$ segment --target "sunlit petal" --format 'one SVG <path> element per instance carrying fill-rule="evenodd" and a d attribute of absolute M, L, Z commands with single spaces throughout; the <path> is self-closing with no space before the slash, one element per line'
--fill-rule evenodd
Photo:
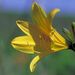
<path fill-rule="evenodd" d="M 54 29 L 53 28 L 53 32 L 54 33 L 50 34 L 51 41 L 52 39 L 52 45 L 51 43 L 52 47 L 52 51 L 54 49 L 55 50 L 59 50 L 63 49 L 68 48 L 68 46 L 65 39 Z"/>
<path fill-rule="evenodd" d="M 69 48 L 67 47 L 69 46 L 61 44 L 53 42 L 51 44 L 51 50 L 55 51 L 53 52 L 59 51 L 65 49 Z"/>
<path fill-rule="evenodd" d="M 31 72 L 33 72 L 35 68 L 37 63 L 39 62 L 40 58 L 39 54 L 38 56 L 34 57 L 30 64 L 30 68 Z"/>
<path fill-rule="evenodd" d="M 35 43 L 33 39 L 29 36 L 22 36 L 18 37 L 15 37 L 17 38 L 13 39 L 11 43 L 14 48 L 22 52 L 27 53 L 33 54 L 34 53 L 34 49 Z"/>
<path fill-rule="evenodd" d="M 52 22 L 55 16 L 59 11 L 60 13 L 60 9 L 56 8 L 56 9 L 51 10 L 49 14 L 48 13 L 48 18 L 52 26 Z"/>
<path fill-rule="evenodd" d="M 17 20 L 16 23 L 17 25 L 25 34 L 30 35 L 29 30 L 29 23 L 25 21 Z"/>
<path fill-rule="evenodd" d="M 50 39 L 51 37 L 52 43 L 51 45 L 53 46 L 51 46 L 53 51 L 53 49 L 56 50 L 61 50 L 67 48 L 68 48 L 68 46 L 65 39 L 64 40 L 64 36 L 63 38 L 51 25 Z M 60 10 L 61 9 L 56 9 L 58 8 L 54 9 L 48 14 L 48 18 L 52 26 L 52 22 L 55 16 Z"/>

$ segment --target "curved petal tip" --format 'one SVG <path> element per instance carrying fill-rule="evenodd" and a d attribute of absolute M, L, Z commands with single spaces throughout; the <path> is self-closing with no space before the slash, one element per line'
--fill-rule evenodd
<path fill-rule="evenodd" d="M 30 70 L 32 73 L 35 69 L 36 65 L 40 59 L 40 56 L 37 56 L 31 61 L 30 66 Z"/>
<path fill-rule="evenodd" d="M 39 6 L 36 2 L 32 4 L 32 10 L 37 9 L 38 9 L 38 5 Z"/>

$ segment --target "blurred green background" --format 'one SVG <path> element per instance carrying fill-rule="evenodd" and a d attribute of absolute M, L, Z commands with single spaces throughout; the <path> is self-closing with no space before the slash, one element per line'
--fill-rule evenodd
<path fill-rule="evenodd" d="M 30 23 L 32 19 L 31 15 L 32 15 L 31 9 L 32 1 L 30 0 L 15 0 L 17 1 L 13 0 L 14 1 L 6 0 L 0 0 L 0 75 L 75 75 L 75 52 L 74 52 L 70 50 L 65 50 L 55 53 L 51 54 L 45 58 L 41 60 L 38 64 L 38 66 L 37 66 L 35 71 L 32 73 L 30 72 L 29 65 L 32 59 L 35 55 L 30 55 L 22 53 L 14 49 L 11 45 L 11 43 L 10 45 L 12 39 L 17 36 L 24 35 L 21 30 L 17 27 L 15 22 L 19 19 L 22 20 L 30 21 Z M 47 13 L 52 9 L 55 8 L 60 8 L 61 10 L 61 11 L 55 18 L 53 22 L 54 28 L 55 26 L 57 30 L 63 35 L 62 28 L 65 27 L 70 29 L 70 26 L 73 21 L 75 21 L 75 7 L 73 6 L 75 2 L 74 0 L 70 1 L 71 0 L 68 0 L 68 2 L 64 0 L 57 1 L 51 0 L 52 1 L 48 0 L 37 0 L 37 1 L 40 5 L 41 6 L 44 8 Z"/>

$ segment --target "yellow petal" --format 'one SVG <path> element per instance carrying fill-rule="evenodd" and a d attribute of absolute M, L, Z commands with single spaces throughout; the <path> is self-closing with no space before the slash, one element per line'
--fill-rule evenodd
<path fill-rule="evenodd" d="M 54 9 L 51 11 L 50 12 L 48 15 L 48 20 L 49 18 L 51 25 L 52 23 L 52 22 L 55 16 L 59 11 L 60 13 L 60 9 L 56 8 L 57 9 Z"/>
<path fill-rule="evenodd" d="M 19 21 L 16 21 L 17 26 L 22 30 L 25 34 L 30 35 L 29 30 L 29 23 L 25 21 L 17 20 Z"/>
<path fill-rule="evenodd" d="M 35 57 L 33 59 L 30 64 L 30 69 L 32 73 L 35 69 L 38 62 L 45 57 L 51 53 L 47 52 L 44 52 L 42 53 L 41 53 Z M 53 52 L 52 51 L 52 53 L 53 53 Z"/>
<path fill-rule="evenodd" d="M 65 39 L 64 40 L 64 36 L 63 38 L 51 25 L 51 28 L 50 37 L 52 41 L 51 45 L 51 49 L 56 51 L 64 49 L 68 47 L 68 46 Z M 55 16 L 60 10 L 61 9 L 56 9 L 58 8 L 54 9 L 48 14 L 48 18 L 50 21 L 50 22 L 52 26 L 52 21 Z"/>
<path fill-rule="evenodd" d="M 39 55 L 35 57 L 34 58 L 31 62 L 30 64 L 30 68 L 31 72 L 33 72 L 35 68 L 37 63 L 38 63 L 41 58 Z"/>
<path fill-rule="evenodd" d="M 65 49 L 69 48 L 67 47 L 69 46 L 65 45 L 53 42 L 52 44 L 51 42 L 51 50 L 55 51 L 53 52 L 59 51 Z"/>
<path fill-rule="evenodd" d="M 33 41 L 32 37 L 28 36 L 19 36 L 21 37 L 16 37 L 13 41 L 12 39 L 11 45 L 16 49 L 20 51 L 25 53 L 34 54 L 34 50 L 35 44 L 34 39 Z"/>
<path fill-rule="evenodd" d="M 62 44 L 64 45 L 66 41 L 65 41 L 64 37 L 62 37 L 53 27 L 52 32 L 51 34 L 50 32 L 50 36 L 52 40 L 53 41 L 57 43 Z"/>
<path fill-rule="evenodd" d="M 33 14 L 33 18 L 35 22 L 42 31 L 47 35 L 49 35 L 49 33 L 51 29 L 50 28 L 50 24 L 48 20 L 47 16 L 44 10 L 36 3 L 35 2 L 32 6 Z"/>
<path fill-rule="evenodd" d="M 59 50 L 63 49 L 68 48 L 68 46 L 65 39 L 64 40 L 64 36 L 63 38 L 55 29 L 53 29 L 53 33 L 49 35 L 51 36 L 50 37 L 52 41 L 51 47 L 52 45 L 52 51 L 54 49 L 55 50 Z"/>
<path fill-rule="evenodd" d="M 63 46 L 67 45 L 65 39 L 54 29 L 51 25 L 51 34 L 50 32 L 51 36 L 50 34 L 51 40 L 55 43 L 61 44 L 59 45 L 61 46 L 65 45 Z M 50 23 L 53 24 L 51 23 L 55 16 L 60 10 L 61 9 L 55 8 L 57 9 L 53 9 L 48 15 L 49 20 L 50 18 Z"/>

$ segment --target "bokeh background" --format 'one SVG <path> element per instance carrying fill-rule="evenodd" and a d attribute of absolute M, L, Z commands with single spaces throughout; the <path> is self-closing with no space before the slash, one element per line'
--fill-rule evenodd
<path fill-rule="evenodd" d="M 32 59 L 35 55 L 30 55 L 22 53 L 16 50 L 12 47 L 10 43 L 13 38 L 17 36 L 24 35 L 24 33 L 22 33 L 20 29 L 16 26 L 16 20 L 20 19 L 21 20 L 26 20 L 31 22 L 32 21 L 32 17 L 31 14 L 32 16 L 31 6 L 33 2 L 32 0 L 0 0 L 0 75 L 75 75 L 75 52 L 74 52 L 70 50 L 65 50 L 55 53 L 51 54 L 45 58 L 41 60 L 38 64 L 37 68 L 36 69 L 32 74 L 29 69 L 29 65 Z M 53 22 L 54 27 L 56 27 L 56 28 L 63 36 L 62 28 L 65 27 L 70 29 L 71 28 L 70 26 L 73 21 L 75 21 L 75 0 L 35 0 L 48 14 L 49 12 L 49 11 L 55 8 L 58 8 L 62 11 L 58 14 L 57 14 Z"/>

